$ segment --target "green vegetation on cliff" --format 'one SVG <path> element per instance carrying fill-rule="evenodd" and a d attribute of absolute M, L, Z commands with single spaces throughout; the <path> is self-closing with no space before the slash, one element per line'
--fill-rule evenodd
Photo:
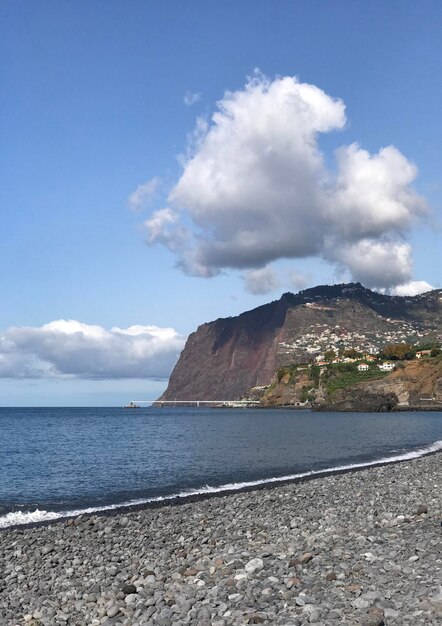
<path fill-rule="evenodd" d="M 291 406 L 301 408 L 311 406 L 320 410 L 377 411 L 392 410 L 397 406 L 404 407 L 408 406 L 425 408 L 442 406 L 442 354 L 431 357 L 431 351 L 413 360 L 397 360 L 393 371 L 380 371 L 378 361 L 364 364 L 367 369 L 358 370 L 358 363 L 334 363 L 321 366 L 297 366 L 293 365 L 280 368 L 272 383 L 264 392 L 262 399 L 262 406 Z"/>
<path fill-rule="evenodd" d="M 314 400 L 314 390 L 322 386 L 326 389 L 327 393 L 332 394 L 338 389 L 350 387 L 358 383 L 383 378 L 389 373 L 381 371 L 376 365 L 371 365 L 367 371 L 359 371 L 356 363 L 346 363 L 330 364 L 322 368 L 312 364 L 308 369 L 308 374 L 309 382 L 303 386 L 299 399 L 302 403 Z M 305 372 L 308 368 L 296 365 L 288 365 L 278 369 L 272 389 L 278 384 L 282 383 L 288 385 L 293 384 L 301 372 Z"/>
<path fill-rule="evenodd" d="M 356 365 L 351 363 L 330 365 L 325 368 L 322 377 L 328 394 L 332 395 L 338 389 L 345 389 L 359 383 L 383 378 L 387 376 L 389 372 L 383 372 L 376 366 L 370 366 L 368 370 L 364 371 L 359 371 Z"/>

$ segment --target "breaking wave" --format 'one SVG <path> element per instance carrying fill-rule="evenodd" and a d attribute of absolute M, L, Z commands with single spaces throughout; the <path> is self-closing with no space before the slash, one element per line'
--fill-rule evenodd
<path fill-rule="evenodd" d="M 384 457 L 375 460 L 358 463 L 334 466 L 330 468 L 308 471 L 294 474 L 236 483 L 228 483 L 218 486 L 207 485 L 202 487 L 169 495 L 140 499 L 136 499 L 115 504 L 80 509 L 55 512 L 36 509 L 32 511 L 12 511 L 0 517 L 0 529 L 49 521 L 123 508 L 196 496 L 243 490 L 268 484 L 280 483 L 319 475 L 325 475 L 345 471 L 415 459 L 435 452 L 442 451 L 442 439 L 427 446 L 392 456 Z"/>

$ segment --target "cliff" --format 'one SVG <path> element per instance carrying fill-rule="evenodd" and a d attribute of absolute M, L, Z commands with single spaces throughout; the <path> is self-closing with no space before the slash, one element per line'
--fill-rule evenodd
<path fill-rule="evenodd" d="M 297 294 L 286 293 L 278 300 L 231 318 L 220 319 L 203 325 L 190 335 L 170 378 L 169 385 L 160 400 L 228 400 L 239 399 L 253 387 L 269 385 L 276 370 L 284 365 L 304 362 L 330 347 L 334 348 L 355 346 L 368 351 L 375 351 L 391 340 L 415 342 L 436 339 L 442 331 L 442 290 L 436 290 L 414 297 L 385 296 L 367 289 L 358 283 L 316 287 L 302 291 Z"/>
<path fill-rule="evenodd" d="M 236 317 L 221 319 L 203 325 L 190 335 L 170 378 L 169 385 L 161 400 L 186 400 L 191 399 L 212 400 L 226 400 L 237 399 L 253 386 L 268 383 L 274 374 L 277 357 L 277 340 L 285 322 L 287 311 L 290 307 L 291 294 L 287 294 L 278 301 L 262 306 Z"/>

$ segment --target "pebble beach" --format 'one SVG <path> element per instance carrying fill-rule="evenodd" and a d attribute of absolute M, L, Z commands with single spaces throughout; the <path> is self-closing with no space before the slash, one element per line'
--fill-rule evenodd
<path fill-rule="evenodd" d="M 224 626 L 248 624 L 374 626 L 430 626 L 442 623 L 442 456 L 441 452 L 412 460 L 256 490 L 200 499 L 196 501 L 123 512 L 111 516 L 85 515 L 42 526 L 1 530 L 0 534 L 0 626 L 155 626 Z"/>

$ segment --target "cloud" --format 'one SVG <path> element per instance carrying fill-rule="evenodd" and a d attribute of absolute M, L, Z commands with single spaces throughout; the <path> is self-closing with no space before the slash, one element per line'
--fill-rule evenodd
<path fill-rule="evenodd" d="M 369 287 L 386 288 L 407 282 L 410 276 L 412 267 L 411 256 L 411 247 L 408 243 L 395 242 L 388 239 L 384 240 L 364 239 L 352 244 L 342 243 L 339 247 L 331 252 L 331 258 L 342 265 L 342 267 L 350 270 L 353 279 Z"/>
<path fill-rule="evenodd" d="M 148 181 L 138 186 L 136 190 L 130 194 L 127 201 L 129 209 L 135 212 L 139 212 L 148 207 L 153 197 L 161 184 L 161 181 L 159 177 L 153 177 Z"/>
<path fill-rule="evenodd" d="M 293 77 L 270 79 L 256 73 L 241 90 L 225 93 L 209 123 L 199 118 L 182 163 L 183 173 L 170 191 L 168 200 L 174 221 L 164 220 L 165 233 L 160 229 L 146 239 L 150 243 L 161 242 L 177 255 L 177 265 L 188 274 L 207 277 L 214 276 L 225 269 L 258 270 L 279 259 L 317 257 L 349 272 L 352 278 L 374 288 L 391 287 L 411 281 L 411 249 L 404 239 L 414 223 L 428 211 L 425 202 L 412 188 L 418 169 L 394 146 L 382 147 L 377 154 L 371 154 L 355 143 L 336 150 L 336 169 L 328 168 L 318 143 L 320 134 L 343 130 L 346 124 L 345 105 L 316 86 L 304 83 Z"/>
<path fill-rule="evenodd" d="M 347 240 L 354 240 L 381 237 L 388 233 L 396 234 L 406 232 L 417 217 L 425 211 L 425 203 L 410 186 L 417 175 L 417 167 L 411 163 L 393 146 L 381 149 L 378 154 L 372 155 L 355 144 L 337 149 L 336 154 L 339 174 L 331 197 L 333 216 L 339 225 L 341 236 Z"/>
<path fill-rule="evenodd" d="M 264 294 L 271 292 L 278 288 L 279 282 L 277 277 L 273 270 L 269 267 L 265 267 L 257 270 L 248 270 L 243 277 L 248 292 L 255 295 Z"/>
<path fill-rule="evenodd" d="M 155 211 L 150 219 L 144 222 L 144 226 L 147 232 L 147 243 L 153 243 L 159 241 L 165 243 L 167 240 L 167 228 L 171 225 L 175 225 L 178 221 L 179 217 L 177 213 L 168 208 L 164 208 Z"/>
<path fill-rule="evenodd" d="M 192 92 L 188 90 L 185 95 L 183 99 L 186 106 L 191 106 L 201 100 L 201 93 L 197 92 Z"/>
<path fill-rule="evenodd" d="M 291 269 L 288 273 L 289 280 L 290 286 L 296 288 L 294 289 L 300 290 L 304 289 L 309 283 L 311 281 L 311 277 L 303 274 L 295 269 Z"/>
<path fill-rule="evenodd" d="M 195 155 L 186 162 L 182 176 L 170 193 L 169 200 L 175 206 L 186 211 L 195 225 L 201 229 L 201 236 L 193 242 L 194 254 L 189 257 L 212 274 L 225 267 L 240 268 L 257 268 L 283 256 L 303 256 L 316 252 L 319 244 L 314 220 L 308 214 L 309 209 L 316 211 L 320 202 L 318 195 L 323 177 L 322 156 L 316 146 L 315 134 L 344 126 L 345 119 L 343 102 L 332 99 L 316 87 L 302 84 L 291 78 L 280 79 L 271 83 L 259 77 L 249 82 L 244 91 L 225 94 Z M 189 273 L 197 273 L 194 266 L 182 263 Z"/>
<path fill-rule="evenodd" d="M 153 213 L 151 218 L 145 221 L 143 225 L 146 232 L 146 241 L 148 244 L 161 243 L 167 247 L 170 251 L 185 255 L 187 243 L 191 236 L 189 231 L 179 223 L 179 217 L 178 213 L 166 207 L 158 210 Z"/>
<path fill-rule="evenodd" d="M 45 378 L 118 379 L 137 378 L 156 379 L 167 379 L 184 344 L 184 339 L 172 328 L 135 325 L 125 329 L 116 327 L 109 330 L 97 325 L 90 325 L 74 320 L 57 320 L 39 327 L 13 327 L 0 334 L 0 378 Z"/>
<path fill-rule="evenodd" d="M 406 296 L 413 296 L 421 294 L 434 289 L 432 285 L 425 281 L 410 281 L 410 282 L 400 285 L 396 287 L 391 291 L 391 295 Z"/>

